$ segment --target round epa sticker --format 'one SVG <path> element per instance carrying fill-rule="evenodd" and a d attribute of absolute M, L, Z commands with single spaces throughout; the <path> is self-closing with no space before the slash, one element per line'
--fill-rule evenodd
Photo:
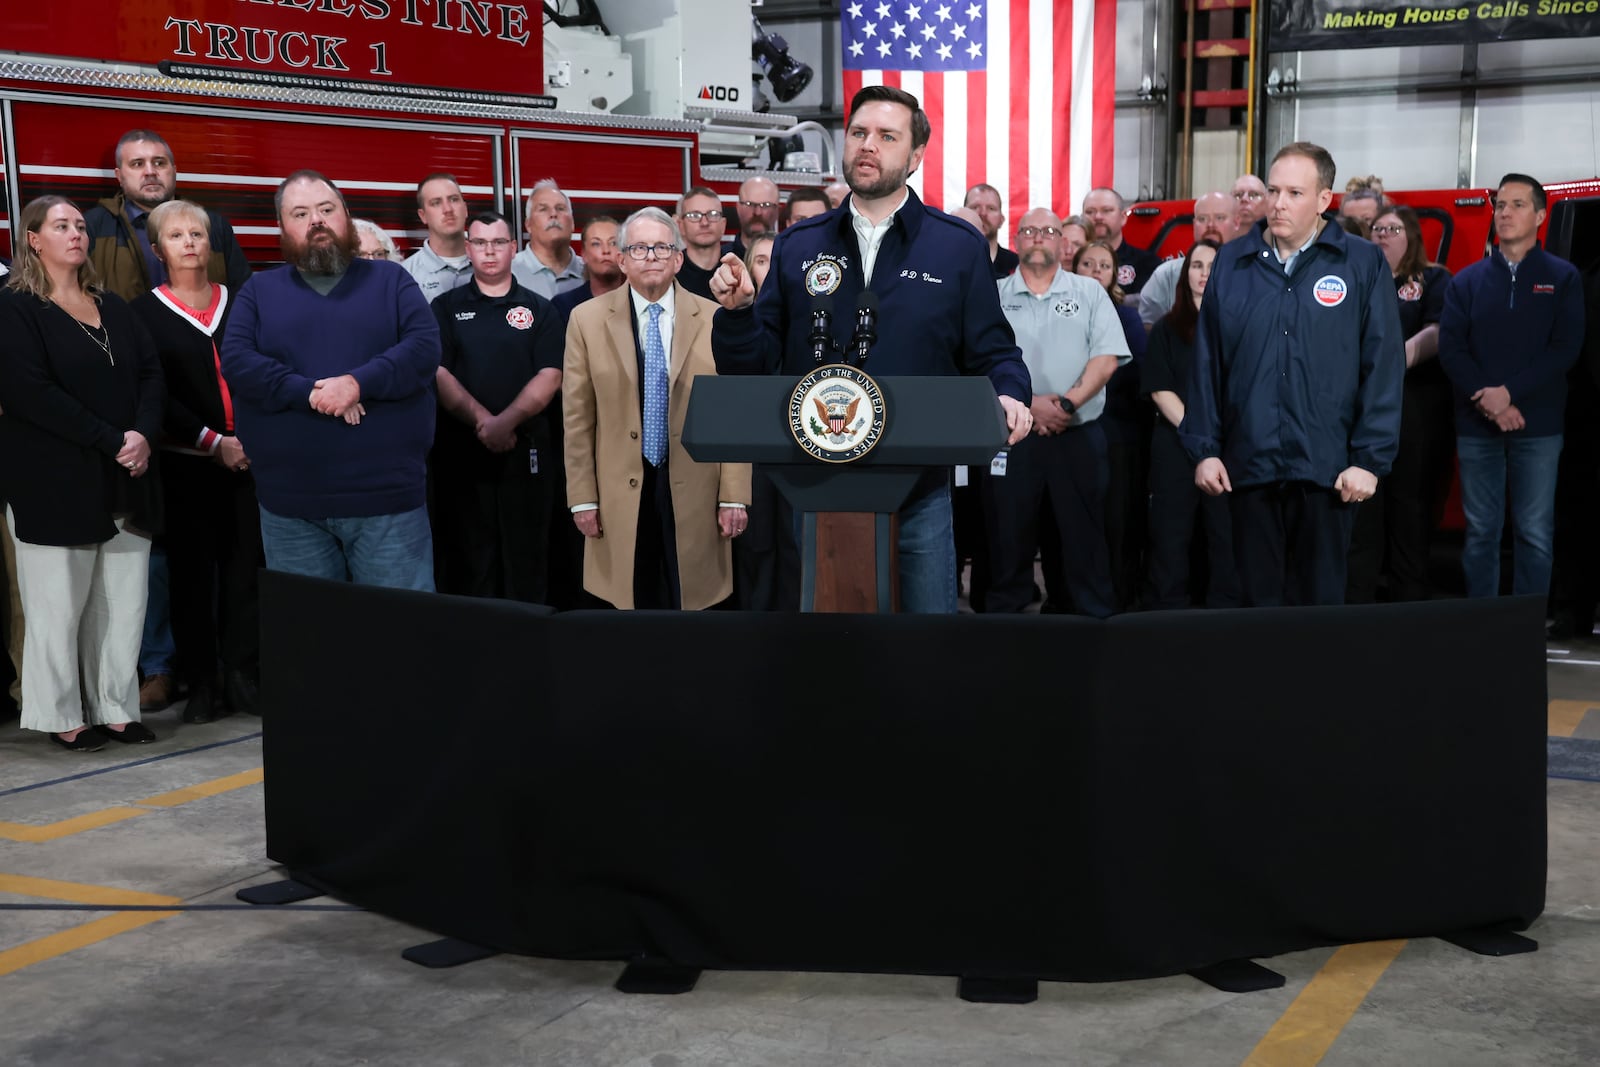
<path fill-rule="evenodd" d="M 831 462 L 850 462 L 870 452 L 883 435 L 886 410 L 881 389 L 872 378 L 857 368 L 840 364 L 821 366 L 794 384 L 789 403 L 790 430 L 796 441 L 813 458 Z"/>
<path fill-rule="evenodd" d="M 534 322 L 531 310 L 524 306 L 519 305 L 508 310 L 506 314 L 506 323 L 519 330 L 528 330 Z"/>
<path fill-rule="evenodd" d="M 1136 271 L 1134 267 L 1130 265 L 1122 265 L 1117 268 L 1116 275 L 1116 283 L 1122 286 L 1127 286 L 1132 284 L 1136 277 Z"/>
<path fill-rule="evenodd" d="M 813 296 L 830 295 L 838 289 L 842 279 L 842 271 L 838 263 L 828 258 L 814 263 L 805 273 L 805 284 L 807 292 Z"/>
<path fill-rule="evenodd" d="M 1344 301 L 1348 291 L 1346 283 L 1342 278 L 1332 275 L 1327 275 L 1318 279 L 1314 284 L 1312 290 L 1316 301 L 1326 307 L 1336 307 Z"/>

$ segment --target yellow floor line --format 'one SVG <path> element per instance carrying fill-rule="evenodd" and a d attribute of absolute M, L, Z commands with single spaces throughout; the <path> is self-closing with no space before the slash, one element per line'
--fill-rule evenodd
<path fill-rule="evenodd" d="M 32 965 L 51 959 L 110 938 L 120 934 L 182 913 L 176 911 L 125 912 L 96 919 L 57 933 L 53 933 L 8 950 L 0 951 L 0 978 Z"/>
<path fill-rule="evenodd" d="M 262 782 L 264 775 L 263 767 L 251 770 L 188 787 L 182 788 L 134 802 L 139 805 L 151 807 L 174 807 L 193 800 L 209 797 Z"/>
<path fill-rule="evenodd" d="M 92 905 L 171 905 L 181 903 L 181 898 L 133 890 L 54 880 L 24 875 L 0 873 L 0 893 L 41 898 L 68 903 Z"/>
<path fill-rule="evenodd" d="M 50 841 L 98 828 L 148 813 L 150 808 L 171 808 L 185 803 L 261 783 L 264 778 L 263 768 L 247 771 L 135 801 L 139 807 L 115 807 L 40 826 L 0 821 L 0 839 L 33 843 Z"/>
<path fill-rule="evenodd" d="M 1243 1067 L 1313 1067 L 1318 1064 L 1379 979 L 1405 946 L 1404 939 L 1348 945 L 1337 950 L 1246 1058 Z"/>
<path fill-rule="evenodd" d="M 1548 705 L 1548 736 L 1571 737 L 1587 712 L 1597 706 L 1594 702 L 1575 700 L 1549 700 Z"/>
<path fill-rule="evenodd" d="M 126 912 L 95 919 L 0 952 L 0 977 L 117 935 L 182 913 L 175 911 Z M 68 903 L 111 906 L 126 905 L 159 906 L 181 904 L 181 898 L 132 890 L 0 873 L 0 893 L 41 898 Z"/>
<path fill-rule="evenodd" d="M 115 807 L 40 826 L 32 826 L 18 823 L 0 822 L 0 838 L 21 842 L 44 842 L 98 828 L 149 813 L 146 809 L 127 807 Z"/>

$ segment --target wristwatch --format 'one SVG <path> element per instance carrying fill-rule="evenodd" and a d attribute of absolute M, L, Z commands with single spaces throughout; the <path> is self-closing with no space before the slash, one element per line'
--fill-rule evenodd
<path fill-rule="evenodd" d="M 1077 409 L 1077 405 L 1067 396 L 1064 394 L 1058 397 L 1058 404 L 1069 417 L 1075 416 Z"/>

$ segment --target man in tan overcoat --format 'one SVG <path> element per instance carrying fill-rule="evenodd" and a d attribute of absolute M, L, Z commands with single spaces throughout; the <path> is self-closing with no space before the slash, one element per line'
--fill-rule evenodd
<path fill-rule="evenodd" d="M 716 373 L 710 342 L 713 303 L 689 292 L 673 280 L 683 260 L 683 240 L 672 218 L 657 208 L 644 208 L 625 220 L 619 235 L 626 286 L 583 303 L 573 310 L 567 334 L 563 381 L 566 470 L 569 508 L 585 540 L 584 589 L 618 608 L 708 608 L 732 594 L 731 540 L 745 531 L 750 493 L 750 465 L 695 463 L 682 446 L 681 435 L 694 376 Z"/>

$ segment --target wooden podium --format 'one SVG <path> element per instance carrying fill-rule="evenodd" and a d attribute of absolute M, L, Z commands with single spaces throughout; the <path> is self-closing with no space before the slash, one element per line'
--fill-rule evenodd
<path fill-rule="evenodd" d="M 986 466 L 1007 441 L 1004 414 L 991 383 L 984 377 L 876 377 L 887 411 L 882 437 L 872 450 L 852 463 L 828 462 L 809 456 L 791 434 L 787 412 L 796 380 L 786 375 L 719 376 L 702 374 L 694 379 L 683 434 L 684 447 L 699 462 L 748 462 L 761 464 L 801 518 L 801 607 L 802 611 L 886 613 L 897 610 L 896 514 L 927 470 L 961 464 Z"/>

